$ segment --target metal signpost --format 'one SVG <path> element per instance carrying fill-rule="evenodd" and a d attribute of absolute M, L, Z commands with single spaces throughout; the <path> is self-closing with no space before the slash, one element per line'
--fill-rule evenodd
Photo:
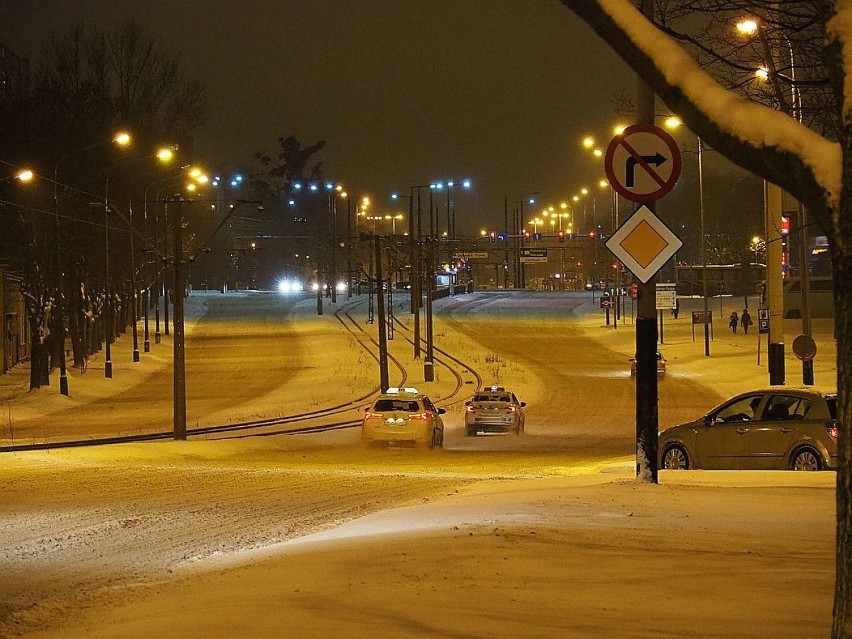
<path fill-rule="evenodd" d="M 656 283 L 656 307 L 659 317 L 659 342 L 664 345 L 664 311 L 673 311 L 677 306 L 676 283 Z"/>
<path fill-rule="evenodd" d="M 658 397 L 656 362 L 657 335 L 655 274 L 682 247 L 682 241 L 653 213 L 653 202 L 671 190 L 679 177 L 681 164 L 679 147 L 666 132 L 650 124 L 637 124 L 627 128 L 611 140 L 605 155 L 605 169 L 611 187 L 628 200 L 639 203 L 650 203 L 651 207 L 643 205 L 619 227 L 606 243 L 607 248 L 639 279 L 636 343 L 636 473 L 642 480 L 657 483 Z M 644 118 L 652 121 L 654 97 L 649 88 L 645 87 L 638 94 L 638 112 Z"/>

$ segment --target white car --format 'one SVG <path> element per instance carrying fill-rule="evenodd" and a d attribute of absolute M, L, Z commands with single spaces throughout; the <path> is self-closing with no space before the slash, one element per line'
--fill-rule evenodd
<path fill-rule="evenodd" d="M 473 398 L 465 404 L 465 427 L 467 436 L 473 436 L 480 432 L 512 432 L 519 434 L 524 431 L 526 402 L 520 402 L 513 393 L 500 386 L 492 386 L 482 389 L 474 394 Z"/>
<path fill-rule="evenodd" d="M 445 414 L 445 409 L 436 407 L 428 397 L 413 388 L 390 388 L 376 399 L 371 406 L 366 409 L 362 425 L 362 441 L 367 444 L 399 442 L 403 443 L 422 444 L 429 448 L 442 447 L 444 438 L 444 425 L 440 415 Z"/>

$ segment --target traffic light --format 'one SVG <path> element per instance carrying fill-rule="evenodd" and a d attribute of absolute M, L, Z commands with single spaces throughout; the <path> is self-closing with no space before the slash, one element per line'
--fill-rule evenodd
<path fill-rule="evenodd" d="M 496 233 L 495 231 L 491 231 L 489 235 L 490 244 L 491 243 L 496 243 Z"/>
<path fill-rule="evenodd" d="M 565 232 L 561 230 L 557 233 L 560 244 L 561 243 L 564 243 L 565 239 Z"/>
<path fill-rule="evenodd" d="M 531 239 L 531 237 L 529 231 L 524 231 L 523 238 L 523 240 L 525 244 L 529 244 Z"/>

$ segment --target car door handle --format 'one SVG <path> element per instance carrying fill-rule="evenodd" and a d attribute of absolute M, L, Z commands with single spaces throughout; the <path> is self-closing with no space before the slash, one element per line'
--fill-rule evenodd
<path fill-rule="evenodd" d="M 748 433 L 749 431 L 749 429 L 745 428 L 738 428 L 736 431 L 738 435 L 742 435 Z"/>
<path fill-rule="evenodd" d="M 785 428 L 781 428 L 780 431 L 782 433 L 789 433 L 793 431 L 793 429 L 789 427 L 783 427 Z"/>

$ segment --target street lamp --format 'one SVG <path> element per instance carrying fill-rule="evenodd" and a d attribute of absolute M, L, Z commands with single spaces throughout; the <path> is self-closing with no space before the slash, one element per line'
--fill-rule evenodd
<path fill-rule="evenodd" d="M 0 179 L 0 183 L 12 180 L 17 180 L 24 183 L 27 183 L 33 180 L 34 176 L 33 170 L 26 169 L 22 169 L 17 171 L 13 174 L 6 177 Z"/>
<path fill-rule="evenodd" d="M 700 136 L 696 136 L 697 142 L 697 160 L 699 193 L 700 251 L 702 266 L 702 287 L 704 334 L 704 349 L 706 358 L 710 356 L 710 332 L 708 286 L 707 262 L 706 247 L 707 243 L 705 223 L 703 164 L 704 145 Z M 669 129 L 676 129 L 680 127 L 682 122 L 678 117 L 670 116 L 664 122 L 665 127 Z"/>
<path fill-rule="evenodd" d="M 769 312 L 769 372 L 770 384 L 783 384 L 785 380 L 783 334 L 783 289 L 781 268 L 783 256 L 780 246 L 780 218 L 783 201 L 780 187 L 770 184 L 764 179 L 766 243 L 766 278 Z M 756 35 L 762 48 L 762 54 L 768 68 L 757 77 L 769 81 L 780 110 L 798 122 L 802 121 L 801 96 L 796 83 L 796 69 L 794 52 L 791 41 L 783 32 L 779 32 L 789 49 L 791 101 L 789 105 L 780 80 L 783 76 L 779 71 L 762 22 L 755 17 L 736 22 L 736 31 L 749 36 Z M 798 206 L 801 271 L 800 277 L 802 304 L 802 332 L 808 336 L 811 332 L 809 295 L 810 283 L 807 251 L 806 212 L 799 201 Z M 813 385 L 813 360 L 803 360 L 803 384 Z M 770 231 L 774 233 L 773 237 L 768 236 Z"/>
<path fill-rule="evenodd" d="M 395 236 L 396 232 L 395 228 L 396 228 L 396 220 L 401 220 L 405 217 L 401 214 L 397 214 L 395 215 L 385 215 L 384 218 L 386 220 L 390 220 L 392 225 L 392 235 Z"/>
<path fill-rule="evenodd" d="M 125 131 L 119 131 L 108 140 L 102 140 L 82 148 L 66 153 L 58 158 L 54 167 L 54 215 L 56 242 L 55 251 L 57 272 L 56 277 L 57 294 L 56 299 L 56 312 L 59 336 L 61 341 L 60 358 L 60 393 L 67 396 L 68 390 L 64 343 L 65 337 L 65 329 L 62 303 L 64 295 L 64 274 L 61 264 L 61 239 L 59 215 L 58 178 L 59 167 L 63 160 L 71 156 L 102 146 L 113 143 L 121 147 L 126 147 L 131 143 L 132 137 Z M 105 254 L 106 260 L 105 269 L 107 324 L 107 330 L 110 330 L 109 316 L 111 308 L 111 302 L 109 298 L 109 277 L 108 222 L 106 197 L 108 193 L 105 196 Z M 112 378 L 112 366 L 110 356 L 110 334 L 106 335 L 106 352 L 105 377 Z M 108 192 L 108 177 L 106 187 Z"/>

